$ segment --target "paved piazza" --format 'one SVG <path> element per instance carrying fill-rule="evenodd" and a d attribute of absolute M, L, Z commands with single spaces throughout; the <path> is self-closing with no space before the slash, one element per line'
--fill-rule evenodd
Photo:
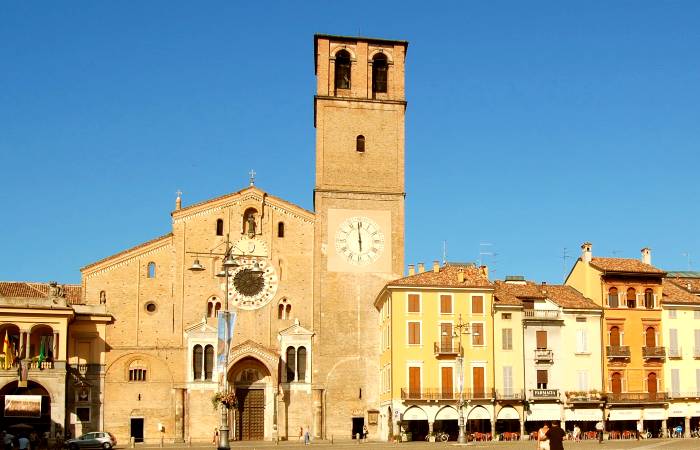
<path fill-rule="evenodd" d="M 275 448 L 296 449 L 307 448 L 350 449 L 404 449 L 408 450 L 417 449 L 457 449 L 461 448 L 470 449 L 536 449 L 535 443 L 530 441 L 514 442 L 503 442 L 473 443 L 469 445 L 459 445 L 454 442 L 440 443 L 412 442 L 398 444 L 381 442 L 371 442 L 359 444 L 353 441 L 343 441 L 331 443 L 330 441 L 313 442 L 310 446 L 305 446 L 296 442 L 280 442 L 278 446 L 273 442 L 231 442 L 231 449 L 268 449 Z M 626 449 L 700 449 L 700 439 L 692 438 L 688 439 L 676 439 L 626 440 L 606 441 L 600 445 L 596 441 L 564 442 L 564 449 L 603 449 L 607 450 Z M 194 445 L 190 447 L 181 447 L 166 445 L 165 448 L 213 449 L 213 446 Z M 158 447 L 146 447 L 139 446 L 136 448 L 160 448 Z"/>

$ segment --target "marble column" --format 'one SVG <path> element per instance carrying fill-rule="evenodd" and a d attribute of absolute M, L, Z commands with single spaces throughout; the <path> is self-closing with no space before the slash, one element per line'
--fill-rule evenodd
<path fill-rule="evenodd" d="M 525 424 L 524 420 L 521 419 L 519 422 L 520 426 L 520 436 L 521 440 L 525 440 L 526 436 L 525 435 Z"/>
<path fill-rule="evenodd" d="M 666 437 L 667 433 L 667 420 L 665 419 L 663 420 L 662 421 L 662 426 L 661 430 L 662 432 L 662 436 Z"/>
<path fill-rule="evenodd" d="M 685 417 L 684 424 L 684 437 L 686 438 L 690 438 L 690 417 Z"/>

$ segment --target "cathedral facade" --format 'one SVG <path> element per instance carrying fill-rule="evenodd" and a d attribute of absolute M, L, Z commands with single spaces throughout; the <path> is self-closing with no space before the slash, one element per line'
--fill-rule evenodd
<path fill-rule="evenodd" d="M 404 118 L 405 114 L 404 67 L 407 43 L 403 41 L 318 35 L 314 36 L 317 85 L 314 120 L 316 131 L 316 177 L 313 212 L 306 210 L 251 185 L 237 192 L 185 207 L 178 196 L 170 233 L 82 268 L 82 300 L 87 305 L 102 305 L 113 318 L 105 330 L 103 386 L 99 427 L 115 434 L 121 443 L 131 439 L 153 441 L 211 440 L 221 418 L 211 400 L 226 382 L 227 389 L 236 393 L 237 403 L 228 416 L 231 440 L 297 439 L 303 427 L 317 438 L 349 438 L 366 427 L 376 431 L 379 412 L 379 327 L 373 300 L 387 282 L 402 275 L 404 258 Z M 225 367 L 217 359 L 217 312 L 224 310 L 236 312 L 234 332 Z M 228 255 L 235 259 L 235 265 L 224 268 L 223 263 Z M 87 347 L 85 359 L 96 353 Z"/>

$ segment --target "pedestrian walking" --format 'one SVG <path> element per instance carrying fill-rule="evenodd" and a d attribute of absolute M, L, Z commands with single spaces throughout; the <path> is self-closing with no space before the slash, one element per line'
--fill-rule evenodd
<path fill-rule="evenodd" d="M 550 444 L 547 435 L 549 428 L 546 422 L 538 431 L 538 450 L 550 450 Z"/>
<path fill-rule="evenodd" d="M 575 423 L 573 430 L 573 435 L 574 441 L 580 441 L 581 439 L 581 430 L 577 423 L 576 425 Z"/>
<path fill-rule="evenodd" d="M 366 425 L 363 425 L 363 440 L 366 442 L 368 438 L 368 429 Z"/>
<path fill-rule="evenodd" d="M 548 440 L 550 450 L 564 450 L 563 441 L 566 436 L 566 434 L 560 426 L 558 421 L 553 421 L 550 429 L 546 432 L 546 436 Z"/>
<path fill-rule="evenodd" d="M 636 440 L 640 440 L 640 436 L 643 430 L 643 426 L 641 420 L 638 420 L 636 424 Z"/>
<path fill-rule="evenodd" d="M 601 420 L 596 423 L 596 424 L 595 428 L 598 436 L 598 442 L 601 443 L 603 442 L 603 440 L 604 422 Z"/>
<path fill-rule="evenodd" d="M 304 432 L 304 445 L 310 445 L 310 436 L 308 428 L 308 424 Z"/>
<path fill-rule="evenodd" d="M 219 445 L 219 432 L 218 428 L 215 428 L 215 431 L 213 437 L 212 442 L 218 449 Z"/>

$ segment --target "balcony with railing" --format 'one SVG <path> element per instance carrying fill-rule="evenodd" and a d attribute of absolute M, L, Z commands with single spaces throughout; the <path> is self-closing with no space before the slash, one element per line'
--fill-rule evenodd
<path fill-rule="evenodd" d="M 567 401 L 570 404 L 595 403 L 601 402 L 601 393 L 597 391 L 591 390 L 593 391 L 570 391 L 565 393 Z"/>
<path fill-rule="evenodd" d="M 627 392 L 623 393 L 607 393 L 607 403 L 662 403 L 668 401 L 669 397 L 668 393 L 664 392 L 648 393 L 650 392 Z"/>
<path fill-rule="evenodd" d="M 7 376 L 17 377 L 18 370 L 21 368 L 23 361 L 32 377 L 43 375 L 49 375 L 53 376 L 58 371 L 66 371 L 66 365 L 65 361 L 56 361 L 52 359 L 39 361 L 38 359 L 15 360 L 9 368 L 5 369 L 4 360 L 4 355 L 0 355 L 0 376 L 4 377 Z"/>
<path fill-rule="evenodd" d="M 429 388 L 421 390 L 412 390 L 409 388 L 401 388 L 401 399 L 404 400 L 441 401 L 455 401 L 459 399 L 459 392 L 451 391 L 446 391 L 436 388 Z M 465 400 L 490 400 L 494 399 L 495 390 L 486 388 L 482 390 L 475 390 L 471 389 L 465 390 L 462 394 L 462 398 Z"/>
<path fill-rule="evenodd" d="M 524 400 L 524 393 L 522 390 L 506 389 L 504 390 L 496 390 L 495 393 L 496 399 L 500 401 L 513 400 Z"/>
<path fill-rule="evenodd" d="M 557 400 L 560 398 L 559 389 L 529 389 L 529 398 L 536 400 Z"/>
<path fill-rule="evenodd" d="M 559 310 L 546 310 L 528 309 L 524 309 L 524 320 L 562 320 L 561 315 Z"/>
<path fill-rule="evenodd" d="M 688 392 L 671 392 L 669 393 L 669 397 L 673 399 L 696 399 L 700 398 L 700 391 L 692 391 Z"/>
<path fill-rule="evenodd" d="M 665 359 L 666 353 L 665 347 L 657 346 L 646 346 L 642 348 L 642 354 L 644 359 Z"/>
<path fill-rule="evenodd" d="M 448 343 L 440 342 L 434 342 L 434 354 L 439 357 L 442 356 L 444 357 L 457 356 L 462 353 L 462 348 L 457 344 Z"/>
<path fill-rule="evenodd" d="M 550 349 L 534 349 L 535 356 L 534 358 L 536 363 L 549 363 L 553 362 L 553 351 Z"/>
<path fill-rule="evenodd" d="M 609 359 L 619 358 L 620 359 L 630 359 L 630 346 L 606 346 L 606 354 Z"/>

